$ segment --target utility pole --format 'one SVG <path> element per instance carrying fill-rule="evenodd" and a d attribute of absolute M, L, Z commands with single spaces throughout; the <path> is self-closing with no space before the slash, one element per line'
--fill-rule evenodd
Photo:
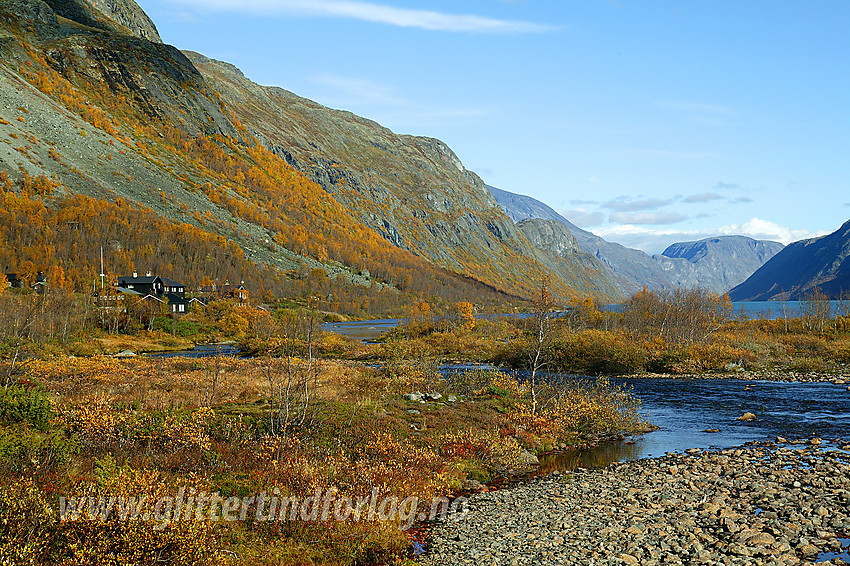
<path fill-rule="evenodd" d="M 100 258 L 101 268 L 100 272 L 101 284 L 101 290 L 105 289 L 104 288 L 104 281 L 105 275 L 104 271 L 103 250 L 102 245 L 100 248 Z"/>

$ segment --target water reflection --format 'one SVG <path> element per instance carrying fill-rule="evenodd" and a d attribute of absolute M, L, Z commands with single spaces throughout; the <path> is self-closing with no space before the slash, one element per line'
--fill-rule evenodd
<path fill-rule="evenodd" d="M 542 474 L 547 474 L 556 471 L 564 471 L 579 468 L 590 468 L 603 467 L 613 462 L 639 459 L 642 455 L 642 451 L 635 443 L 613 442 L 606 442 L 596 447 L 588 449 L 575 449 L 541 456 L 538 471 Z"/>
<path fill-rule="evenodd" d="M 367 343 L 371 343 L 378 339 L 381 335 L 396 327 L 399 323 L 399 319 L 377 319 L 373 320 L 349 322 L 325 323 L 320 325 L 322 330 L 328 332 L 333 332 Z"/>

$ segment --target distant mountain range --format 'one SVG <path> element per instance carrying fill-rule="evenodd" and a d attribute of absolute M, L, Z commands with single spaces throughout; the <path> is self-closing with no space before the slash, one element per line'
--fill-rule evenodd
<path fill-rule="evenodd" d="M 510 218 L 518 222 L 528 218 L 544 218 L 560 222 L 573 234 L 581 250 L 593 255 L 610 269 L 615 280 L 624 294 L 630 295 L 645 287 L 654 290 L 701 286 L 722 294 L 745 280 L 783 247 L 781 243 L 756 240 L 742 236 L 721 236 L 698 241 L 673 244 L 661 254 L 651 256 L 642 251 L 609 242 L 573 224 L 549 206 L 531 197 L 510 192 L 488 186 L 491 192 Z"/>
<path fill-rule="evenodd" d="M 830 235 L 800 241 L 790 244 L 774 256 L 744 282 L 730 291 L 730 297 L 736 301 L 791 300 L 802 299 L 816 287 L 834 299 L 842 298 L 850 293 L 850 220 Z"/>

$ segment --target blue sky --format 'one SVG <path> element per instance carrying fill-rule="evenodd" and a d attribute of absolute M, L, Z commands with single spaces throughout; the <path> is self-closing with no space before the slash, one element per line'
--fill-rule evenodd
<path fill-rule="evenodd" d="M 252 81 L 282 87 L 308 98 L 373 119 L 395 131 L 439 138 L 450 145 L 467 167 L 495 187 L 536 197 L 564 213 L 570 220 L 606 238 L 656 253 L 670 243 L 720 234 L 743 234 L 786 242 L 833 231 L 850 218 L 850 42 L 847 36 L 850 1 L 753 1 L 510 0 L 376 0 L 372 2 L 326 0 L 136 0 L 154 20 L 165 42 L 238 65 Z"/>

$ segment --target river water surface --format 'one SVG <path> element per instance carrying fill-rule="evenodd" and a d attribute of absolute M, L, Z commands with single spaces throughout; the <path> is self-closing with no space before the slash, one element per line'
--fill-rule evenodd
<path fill-rule="evenodd" d="M 720 449 L 735 447 L 750 441 L 775 440 L 779 435 L 789 440 L 817 437 L 827 440 L 839 438 L 850 440 L 850 393 L 846 386 L 829 383 L 796 383 L 788 382 L 697 379 L 613 379 L 612 383 L 629 389 L 642 403 L 642 412 L 647 420 L 657 426 L 659 430 L 628 440 L 634 444 L 620 442 L 606 443 L 596 448 L 543 457 L 541 472 L 586 467 L 604 466 L 613 461 L 631 460 L 662 455 L 666 452 L 681 452 L 689 448 Z M 745 412 L 757 415 L 757 421 L 745 422 L 735 420 Z M 710 429 L 720 430 L 714 433 L 703 432 Z"/>

